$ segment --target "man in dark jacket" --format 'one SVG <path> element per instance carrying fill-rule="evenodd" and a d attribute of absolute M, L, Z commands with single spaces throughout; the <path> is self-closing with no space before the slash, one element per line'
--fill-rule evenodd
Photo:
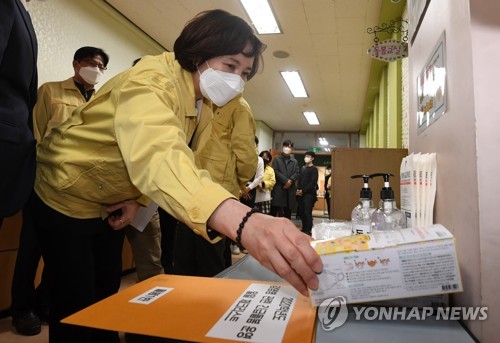
<path fill-rule="evenodd" d="M 35 142 L 32 131 L 32 109 L 36 102 L 37 88 L 37 71 L 36 67 L 37 55 L 37 41 L 30 17 L 25 6 L 21 0 L 1 0 L 0 6 L 0 147 L 0 227 L 4 217 L 12 216 L 23 207 L 32 191 L 35 175 Z"/>
<path fill-rule="evenodd" d="M 272 160 L 272 166 L 275 172 L 276 179 L 276 183 L 272 191 L 271 210 L 271 215 L 274 216 L 285 217 L 291 220 L 292 205 L 295 201 L 296 191 L 296 187 L 295 183 L 298 178 L 300 172 L 297 160 L 290 155 L 294 144 L 289 140 L 284 140 L 282 147 L 282 153 Z"/>
<path fill-rule="evenodd" d="M 318 188 L 317 184 L 318 180 L 318 171 L 316 167 L 313 163 L 315 156 L 315 152 L 306 152 L 304 159 L 305 164 L 300 173 L 297 184 L 297 190 L 296 194 L 300 204 L 301 212 L 300 216 L 302 221 L 302 231 L 310 236 L 313 224 L 312 210 L 313 211 L 314 204 L 317 200 L 317 195 L 316 193 Z"/>

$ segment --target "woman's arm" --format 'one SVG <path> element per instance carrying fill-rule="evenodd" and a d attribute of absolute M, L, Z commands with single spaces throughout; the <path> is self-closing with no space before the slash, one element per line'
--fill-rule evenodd
<path fill-rule="evenodd" d="M 307 288 L 317 290 L 319 282 L 317 274 L 322 272 L 323 266 L 321 259 L 311 246 L 309 236 L 299 231 L 291 221 L 285 218 L 277 218 L 255 212 L 247 221 L 241 235 L 241 243 L 253 257 L 257 259 L 260 263 L 286 280 L 300 292 L 304 295 L 308 295 Z M 208 222 L 208 226 L 236 241 L 238 227 L 250 208 L 237 201 L 230 199 L 221 203 L 213 213 Z"/>

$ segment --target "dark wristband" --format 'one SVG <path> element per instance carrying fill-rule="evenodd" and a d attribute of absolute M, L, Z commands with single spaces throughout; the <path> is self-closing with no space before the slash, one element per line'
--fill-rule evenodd
<path fill-rule="evenodd" d="M 241 242 L 241 237 L 243 229 L 245 225 L 248 220 L 254 213 L 258 212 L 258 209 L 256 208 L 252 208 L 243 218 L 241 222 L 237 231 L 236 242 L 237 245 L 239 249 L 244 250 L 245 250 Z"/>

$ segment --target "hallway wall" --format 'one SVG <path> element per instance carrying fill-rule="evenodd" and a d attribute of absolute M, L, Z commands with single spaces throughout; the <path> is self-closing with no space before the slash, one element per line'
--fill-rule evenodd
<path fill-rule="evenodd" d="M 493 309 L 498 302 L 492 295 L 500 279 L 492 274 L 499 264 L 492 262 L 500 260 L 500 252 L 497 234 L 493 236 L 494 214 L 496 210 L 485 205 L 495 203 L 496 193 L 490 188 L 499 186 L 493 180 L 500 167 L 498 156 L 498 135 L 492 129 L 500 124 L 498 115 L 492 116 L 494 109 L 498 109 L 499 87 L 493 83 L 498 83 L 498 68 L 493 61 L 498 61 L 499 13 L 498 2 L 472 0 L 472 22 L 469 0 L 442 0 L 431 1 L 417 36 L 409 52 L 410 145 L 410 152 L 437 152 L 437 193 L 435 209 L 435 222 L 442 224 L 453 232 L 456 238 L 458 256 L 460 261 L 464 292 L 451 297 L 456 306 L 489 306 L 489 319 L 483 322 L 471 321 L 464 323 L 481 342 L 493 342 L 500 333 L 498 310 Z M 444 30 L 446 37 L 446 83 L 448 100 L 446 113 L 421 134 L 417 134 L 416 111 L 417 104 L 416 87 L 417 78 L 432 52 L 435 45 Z M 484 30 L 476 15 L 478 11 L 496 14 L 493 25 Z M 496 41 L 497 48 L 488 49 L 482 41 L 485 37 L 482 32 L 486 30 L 491 44 Z"/>
<path fill-rule="evenodd" d="M 52 0 L 48 1 L 32 1 L 27 4 L 37 34 L 39 55 L 38 56 L 39 85 L 49 81 L 65 80 L 74 74 L 72 63 L 74 52 L 82 46 L 95 46 L 103 49 L 110 57 L 108 68 L 97 88 L 115 75 L 130 67 L 135 59 L 147 54 L 159 54 L 165 50 L 158 44 L 102 1 L 96 0 Z"/>

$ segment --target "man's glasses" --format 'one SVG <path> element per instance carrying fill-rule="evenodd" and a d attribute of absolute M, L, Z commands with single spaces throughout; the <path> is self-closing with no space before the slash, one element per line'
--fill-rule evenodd
<path fill-rule="evenodd" d="M 102 71 L 107 70 L 107 66 L 106 68 L 102 63 L 94 61 L 95 60 L 89 59 L 83 59 L 82 62 L 86 62 L 88 64 L 92 67 L 97 67 Z"/>

